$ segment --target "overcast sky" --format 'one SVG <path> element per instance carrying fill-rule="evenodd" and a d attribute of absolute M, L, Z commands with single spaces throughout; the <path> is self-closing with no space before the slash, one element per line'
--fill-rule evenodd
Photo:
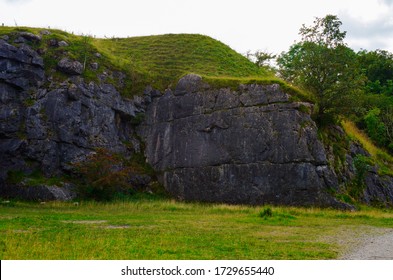
<path fill-rule="evenodd" d="M 299 39 L 298 32 L 302 24 L 311 25 L 315 17 L 322 17 L 328 14 L 337 15 L 343 23 L 342 29 L 348 32 L 346 42 L 357 51 L 361 48 L 369 50 L 384 49 L 393 52 L 393 0 L 161 0 L 109 0 L 0 0 L 0 22 L 8 26 L 24 26 L 57 28 L 78 34 L 87 34 L 99 37 L 121 37 L 173 33 L 197 33 L 210 36 L 223 42 L 239 52 L 244 53 L 248 50 L 261 50 L 277 53 L 288 50 L 289 46 Z"/>

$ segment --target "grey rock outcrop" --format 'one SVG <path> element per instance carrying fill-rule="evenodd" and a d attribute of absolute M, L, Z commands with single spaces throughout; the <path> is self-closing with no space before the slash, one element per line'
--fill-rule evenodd
<path fill-rule="evenodd" d="M 29 32 L 19 32 L 19 35 L 26 40 L 34 42 L 38 42 L 41 41 L 42 38 L 39 36 Z"/>
<path fill-rule="evenodd" d="M 51 79 L 46 79 L 42 58 L 27 45 L 13 46 L 1 39 L 0 41 L 0 195 L 4 197 L 16 196 L 31 199 L 44 200 L 52 197 L 56 200 L 57 187 L 44 185 L 36 188 L 37 196 L 32 195 L 34 187 L 14 185 L 12 190 L 7 182 L 9 172 L 17 171 L 28 174 L 40 169 L 46 177 L 61 176 L 69 171 L 72 163 L 83 160 L 97 148 L 104 148 L 110 151 L 122 153 L 126 158 L 139 151 L 140 142 L 135 136 L 134 129 L 130 121 L 141 109 L 134 106 L 134 101 L 122 98 L 114 86 L 103 81 L 98 83 L 87 83 L 77 76 L 71 76 L 62 83 L 53 83 Z M 75 74 L 80 70 L 74 72 L 66 70 L 71 74 Z M 77 63 L 71 62 L 71 69 Z"/>
<path fill-rule="evenodd" d="M 2 188 L 0 188 L 0 196 L 3 197 L 13 198 L 31 201 L 69 201 L 75 199 L 77 196 L 75 186 L 69 184 L 65 184 L 60 187 L 58 186 L 49 186 L 45 185 L 31 186 L 24 186 L 22 183 L 17 185 L 6 185 Z"/>
<path fill-rule="evenodd" d="M 67 200 L 75 198 L 75 186 L 68 184 L 48 185 L 44 183 L 29 185 L 28 180 L 15 182 L 10 181 L 21 173 L 29 175 L 39 170 L 44 177 L 61 177 L 72 172 L 72 165 L 86 159 L 98 148 L 120 153 L 128 159 L 136 153 L 144 151 L 148 162 L 160 173 L 160 180 L 171 194 L 180 199 L 196 201 L 256 204 L 276 204 L 326 206 L 348 209 L 348 205 L 337 201 L 329 194 L 332 190 L 340 192 L 343 183 L 351 181 L 356 174 L 354 160 L 357 154 L 368 155 L 359 145 L 351 144 L 339 163 L 335 164 L 334 148 L 324 147 L 318 138 L 316 125 L 310 116 L 314 106 L 306 102 L 296 102 L 278 85 L 240 85 L 237 89 L 225 88 L 215 88 L 204 82 L 200 76 L 192 74 L 183 77 L 173 91 L 168 89 L 164 94 L 148 86 L 143 95 L 127 99 L 122 97 L 115 87 L 125 86 L 127 76 L 120 72 L 115 72 L 96 62 L 87 65 L 97 73 L 96 82 L 86 82 L 80 75 L 83 71 L 83 64 L 65 57 L 58 62 L 57 69 L 67 74 L 62 82 L 54 74 L 55 68 L 45 72 L 42 53 L 28 45 L 37 46 L 42 37 L 31 34 L 20 33 L 0 40 L 0 197 L 8 198 L 15 197 L 31 200 Z M 377 168 L 373 167 L 365 173 L 365 188 L 361 199 L 369 204 L 393 205 L 393 177 L 378 175 Z M 129 172 L 126 182 L 139 190 L 146 189 L 153 179 L 146 174 Z M 59 41 L 46 40 L 47 47 L 59 47 Z M 336 128 L 338 134 L 346 138 L 342 129 Z M 137 132 L 135 126 L 144 119 Z M 96 53 L 97 62 L 101 55 Z"/>
<path fill-rule="evenodd" d="M 356 189 L 355 199 L 366 204 L 381 207 L 393 207 L 393 177 L 386 175 L 382 175 L 379 171 L 380 167 L 377 165 L 372 165 L 372 159 L 364 163 L 364 175 L 359 175 L 355 162 L 360 159 L 367 160 L 371 155 L 363 148 L 361 144 L 354 141 L 349 141 L 347 136 L 342 128 L 338 126 L 332 126 L 327 129 L 330 140 L 325 141 L 328 162 L 330 166 L 334 167 L 340 186 L 337 194 L 353 195 L 353 189 Z"/>
<path fill-rule="evenodd" d="M 83 66 L 79 61 L 75 61 L 71 60 L 68 58 L 64 58 L 58 62 L 58 69 L 63 72 L 72 75 L 78 75 L 82 74 L 83 70 Z"/>
<path fill-rule="evenodd" d="M 19 88 L 17 89 L 27 90 L 41 85 L 44 79 L 43 59 L 33 50 L 27 45 L 23 45 L 18 48 L 0 39 L 0 80 L 2 81 L 2 85 L 0 89 L 5 95 L 7 91 L 5 87 Z"/>
<path fill-rule="evenodd" d="M 212 89 L 196 75 L 189 75 L 180 80 L 175 92 L 168 90 L 164 96 L 154 99 L 147 111 L 145 121 L 140 128 L 140 133 L 146 142 L 146 155 L 149 162 L 155 169 L 162 172 L 162 181 L 169 192 L 180 199 L 213 202 L 264 204 L 311 205 L 345 207 L 326 193 L 329 188 L 337 189 L 337 179 L 328 164 L 322 143 L 318 140 L 316 125 L 304 108 L 311 108 L 311 104 L 290 101 L 290 97 L 277 85 L 243 85 L 236 90 L 226 89 Z"/>

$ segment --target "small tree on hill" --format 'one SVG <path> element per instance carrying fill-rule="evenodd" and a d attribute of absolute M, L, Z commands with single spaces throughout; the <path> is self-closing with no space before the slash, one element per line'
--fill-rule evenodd
<path fill-rule="evenodd" d="M 364 79 L 357 61 L 356 53 L 352 49 L 348 48 L 344 42 L 346 32 L 340 32 L 341 21 L 336 16 L 328 15 L 323 18 L 316 18 L 314 25 L 310 27 L 302 26 L 299 33 L 302 37 L 302 41 L 291 46 L 288 52 L 282 53 L 277 60 L 279 68 L 279 74 L 288 81 L 314 94 L 317 99 L 318 111 L 317 118 L 320 123 L 331 122 L 341 115 L 348 115 L 356 106 L 357 96 L 363 89 Z"/>

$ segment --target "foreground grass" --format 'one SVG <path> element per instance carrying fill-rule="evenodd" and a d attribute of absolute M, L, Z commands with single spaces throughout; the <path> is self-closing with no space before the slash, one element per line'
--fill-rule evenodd
<path fill-rule="evenodd" d="M 366 227 L 393 227 L 393 211 L 365 210 L 353 213 L 330 210 L 271 207 L 272 216 L 260 217 L 266 207 L 211 205 L 191 203 L 182 203 L 169 200 L 152 200 L 144 199 L 137 201 L 103 203 L 83 202 L 76 206 L 71 203 L 55 203 L 37 204 L 16 202 L 0 205 L 0 259 L 7 259 L 336 259 L 342 249 L 343 232 L 349 232 L 351 238 Z"/>

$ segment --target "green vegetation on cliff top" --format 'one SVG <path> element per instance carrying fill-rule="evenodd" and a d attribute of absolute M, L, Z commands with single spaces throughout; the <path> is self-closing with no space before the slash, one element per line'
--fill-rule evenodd
<path fill-rule="evenodd" d="M 253 82 L 268 84 L 275 83 L 286 84 L 281 80 L 275 77 L 263 67 L 259 67 L 245 57 L 219 41 L 204 35 L 192 34 L 171 34 L 139 37 L 100 39 L 87 36 L 77 36 L 63 31 L 50 29 L 50 35 L 43 35 L 41 43 L 35 43 L 34 48 L 42 50 L 46 68 L 53 73 L 58 61 L 65 56 L 78 60 L 82 63 L 86 62 L 86 68 L 83 74 L 84 78 L 95 79 L 97 75 L 106 71 L 121 71 L 127 75 L 123 87 L 120 91 L 126 96 L 141 94 L 147 85 L 162 90 L 173 88 L 181 77 L 189 73 L 201 74 L 209 82 L 224 86 L 229 85 Z M 5 35 L 16 38 L 18 32 L 28 32 L 39 35 L 42 29 L 23 27 L 0 27 L 0 36 Z M 61 47 L 51 47 L 49 41 L 53 39 L 67 42 L 69 46 Z M 98 70 L 94 72 L 88 67 L 92 62 L 96 62 L 100 65 Z M 102 57 L 97 57 L 95 53 L 99 53 Z"/>
<path fill-rule="evenodd" d="M 162 89 L 173 86 L 179 78 L 188 73 L 195 73 L 203 76 L 226 77 L 262 77 L 267 75 L 266 71 L 260 68 L 243 56 L 222 43 L 216 40 L 206 36 L 193 34 L 169 34 L 162 35 L 116 39 L 97 39 L 93 40 L 93 44 L 101 53 L 110 58 L 114 64 L 124 69 L 131 71 L 142 78 L 144 84 L 150 84 L 154 87 Z"/>

